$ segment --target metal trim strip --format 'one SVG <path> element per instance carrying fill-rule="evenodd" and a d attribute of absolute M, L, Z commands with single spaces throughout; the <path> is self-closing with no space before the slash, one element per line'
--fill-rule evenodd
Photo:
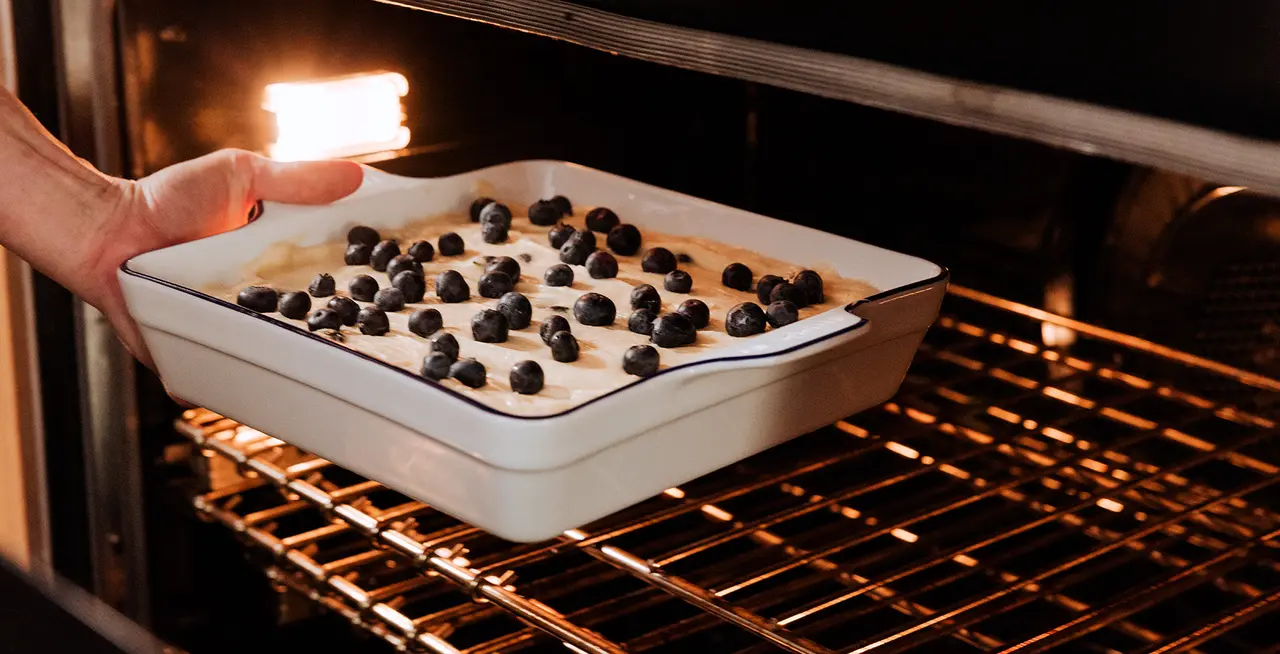
<path fill-rule="evenodd" d="M 865 59 L 637 19 L 560 0 L 378 0 L 383 2 L 544 36 L 635 59 L 802 92 L 1033 141 L 1078 152 L 1168 169 L 1218 182 L 1244 185 L 1280 196 L 1280 149 L 1270 142 L 1092 104 L 938 75 Z"/>

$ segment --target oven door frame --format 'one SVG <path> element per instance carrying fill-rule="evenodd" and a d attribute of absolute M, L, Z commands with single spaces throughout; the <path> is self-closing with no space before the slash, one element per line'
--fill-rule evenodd
<path fill-rule="evenodd" d="M 79 416 L 78 429 L 67 429 L 49 451 L 78 451 L 80 455 L 84 521 L 82 537 L 87 544 L 88 576 L 77 580 L 113 608 L 141 624 L 149 624 L 146 540 L 142 486 L 142 453 L 137 419 L 136 362 L 123 346 L 103 314 L 79 300 L 66 295 L 72 332 L 74 383 L 75 398 L 63 398 L 66 403 L 74 402 Z M 60 128 L 55 132 L 71 151 L 106 174 L 123 175 L 126 152 L 123 140 L 118 48 L 119 4 L 113 1 L 73 0 L 37 0 L 37 4 L 47 3 L 52 24 L 53 56 Z"/>

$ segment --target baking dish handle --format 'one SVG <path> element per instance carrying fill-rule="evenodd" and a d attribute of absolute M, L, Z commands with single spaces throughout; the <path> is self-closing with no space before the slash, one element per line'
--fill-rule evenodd
<path fill-rule="evenodd" d="M 938 314 L 949 279 L 949 271 L 941 267 L 934 277 L 902 289 L 887 293 L 879 294 L 851 303 L 844 308 L 847 313 L 860 317 L 874 324 L 878 338 L 889 339 L 911 332 L 924 330 L 931 324 Z"/>
<path fill-rule="evenodd" d="M 839 324 L 826 324 L 822 330 L 825 334 L 807 338 L 797 338 L 794 344 L 781 346 L 781 350 L 774 353 L 765 351 L 757 352 L 746 350 L 724 361 L 724 369 L 748 369 L 784 366 L 800 360 L 818 357 L 829 350 L 841 347 L 871 331 L 871 322 L 861 316 L 833 312 L 824 318 Z M 807 320 L 815 320 L 816 316 Z M 777 349 L 776 345 L 769 349 Z"/>
<path fill-rule="evenodd" d="M 826 325 L 832 336 L 794 346 L 777 355 L 734 361 L 732 368 L 753 368 L 785 365 L 794 361 L 815 356 L 832 349 L 843 346 L 853 340 L 870 338 L 876 342 L 887 341 L 912 332 L 923 333 L 937 316 L 949 276 L 944 268 L 936 276 L 911 287 L 873 296 L 848 304 L 842 311 L 830 317 L 834 320 L 849 321 L 846 325 Z"/>
<path fill-rule="evenodd" d="M 387 192 L 422 185 L 424 178 L 413 178 L 392 174 L 360 163 L 363 173 L 362 185 L 351 194 L 332 203 L 338 205 L 361 200 Z M 306 212 L 315 208 L 307 205 L 295 205 L 276 202 L 265 202 L 260 199 L 250 211 L 248 223 L 252 224 L 267 214 L 267 208 L 273 209 L 270 213 L 272 218 L 297 212 Z"/>
<path fill-rule="evenodd" d="M 369 195 L 375 195 L 386 191 L 422 185 L 424 178 L 418 178 L 395 175 L 367 165 L 361 164 L 364 175 L 360 188 L 346 199 L 354 197 L 365 197 Z"/>

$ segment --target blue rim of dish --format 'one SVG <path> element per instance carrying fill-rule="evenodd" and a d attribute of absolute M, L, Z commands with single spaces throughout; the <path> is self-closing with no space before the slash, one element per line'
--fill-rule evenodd
<path fill-rule="evenodd" d="M 266 315 L 182 285 L 131 269 L 127 259 L 119 268 L 125 274 L 158 284 L 252 317 L 354 355 L 420 382 L 423 386 L 439 390 L 489 413 L 512 419 L 534 421 L 562 417 L 650 380 L 671 372 L 711 363 L 760 359 L 781 356 L 863 328 L 871 321 L 858 315 L 861 320 L 855 324 L 775 352 L 708 359 L 686 363 L 661 370 L 650 376 L 642 378 L 560 412 L 552 414 L 531 416 L 512 414 L 494 408 L 446 386 L 426 380 L 419 375 L 338 343 L 324 336 L 272 318 Z M 939 265 L 939 273 L 929 278 L 912 282 L 895 288 L 880 292 L 846 305 L 843 310 L 854 315 L 859 307 L 919 288 L 945 281 L 949 278 L 949 269 Z"/>

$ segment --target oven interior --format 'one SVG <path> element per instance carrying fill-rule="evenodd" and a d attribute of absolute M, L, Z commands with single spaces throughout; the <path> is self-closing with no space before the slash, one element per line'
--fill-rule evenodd
<path fill-rule="evenodd" d="M 148 628 L 187 652 L 273 651 L 318 647 L 320 651 L 849 652 L 943 651 L 1276 652 L 1280 602 L 1280 407 L 1280 204 L 1250 191 L 871 108 L 629 59 L 526 33 L 385 4 L 350 0 L 202 3 L 127 0 L 116 17 L 123 173 L 138 177 L 224 146 L 263 151 L 277 134 L 261 105 L 267 84 L 387 70 L 405 76 L 404 124 L 413 136 L 405 148 L 362 158 L 393 173 L 433 177 L 516 159 L 561 159 L 928 258 L 950 267 L 955 285 L 897 399 L 544 544 L 508 544 L 226 417 L 173 405 L 156 379 L 138 370 L 136 407 L 145 539 L 125 545 L 145 553 L 145 583 L 114 580 L 145 600 Z M 322 499 L 296 492 L 299 483 L 320 488 Z"/>

